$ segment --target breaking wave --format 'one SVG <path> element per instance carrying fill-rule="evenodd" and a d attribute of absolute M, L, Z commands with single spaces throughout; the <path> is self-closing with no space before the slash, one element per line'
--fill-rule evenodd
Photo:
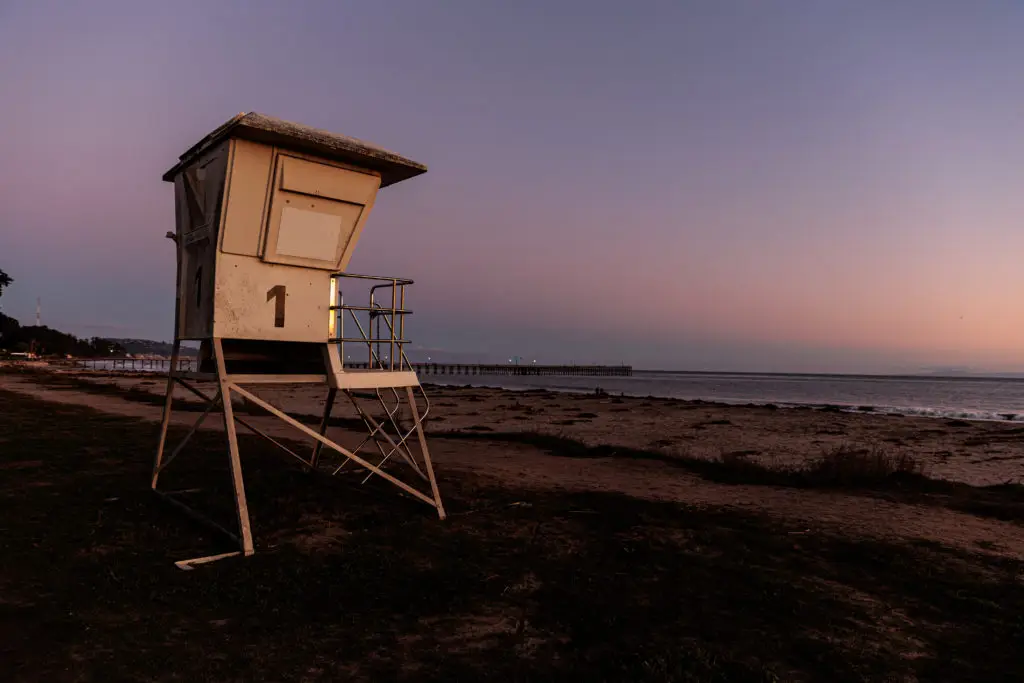
<path fill-rule="evenodd" d="M 964 410 L 920 407 L 900 407 L 882 406 L 875 408 L 875 412 L 886 414 L 917 416 L 951 419 L 994 421 L 1022 421 L 1024 417 L 1020 413 L 1008 412 L 997 412 L 978 410 Z"/>

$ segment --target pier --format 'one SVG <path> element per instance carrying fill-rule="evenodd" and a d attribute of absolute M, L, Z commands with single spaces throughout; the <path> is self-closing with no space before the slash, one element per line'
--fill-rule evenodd
<path fill-rule="evenodd" d="M 633 374 L 632 366 L 515 364 L 482 364 L 414 363 L 407 365 L 422 376 L 445 375 L 550 376 L 604 376 L 627 377 Z M 140 358 L 95 358 L 66 360 L 59 363 L 96 370 L 120 371 L 167 372 L 171 361 L 164 359 Z M 196 358 L 183 358 L 178 361 L 178 370 L 186 371 L 195 369 Z M 344 367 L 356 370 L 365 370 L 371 367 L 367 362 L 346 362 Z"/>
<path fill-rule="evenodd" d="M 486 375 L 521 376 L 631 376 L 633 372 L 632 366 L 574 365 L 504 364 L 458 364 L 436 363 L 412 363 L 412 368 L 420 375 Z M 356 369 L 367 369 L 368 363 L 346 363 L 345 367 Z"/>
<path fill-rule="evenodd" d="M 101 357 L 97 358 L 76 358 L 45 361 L 51 365 L 65 367 L 77 367 L 94 370 L 104 370 L 114 372 L 168 372 L 171 363 L 170 359 L 152 358 L 116 358 Z M 196 369 L 197 359 L 192 357 L 179 358 L 176 367 L 177 371 L 192 371 Z"/>

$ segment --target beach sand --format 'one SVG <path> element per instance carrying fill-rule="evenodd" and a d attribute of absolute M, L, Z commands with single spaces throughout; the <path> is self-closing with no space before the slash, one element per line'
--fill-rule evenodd
<path fill-rule="evenodd" d="M 537 433 L 568 438 L 590 446 L 609 446 L 712 459 L 732 455 L 773 467 L 801 465 L 837 448 L 867 448 L 910 457 L 922 464 L 928 477 L 979 486 L 1024 482 L 1024 427 L 1012 423 L 850 412 L 826 409 L 721 404 L 668 399 L 551 392 L 546 390 L 514 391 L 483 387 L 424 385 L 431 404 L 426 426 L 428 432 Z M 289 412 L 312 416 L 321 416 L 327 388 L 319 386 L 297 385 L 253 388 L 254 393 Z M 167 382 L 161 376 L 80 371 L 58 371 L 62 375 L 128 390 L 139 390 L 162 396 Z M 350 403 L 339 399 L 334 408 L 334 416 L 357 417 Z M 176 395 L 181 400 L 199 402 L 179 388 Z M 197 385 L 212 395 L 213 384 Z"/>
<path fill-rule="evenodd" d="M 443 483 L 443 472 L 452 471 L 488 478 L 509 486 L 574 491 L 618 492 L 641 498 L 714 506 L 754 508 L 824 528 L 878 538 L 914 538 L 976 549 L 979 543 L 990 551 L 1024 558 L 1024 526 L 966 514 L 934 505 L 910 505 L 881 496 L 865 497 L 840 490 L 813 490 L 716 482 L 672 465 L 673 457 L 714 460 L 730 454 L 778 468 L 810 462 L 834 448 L 876 448 L 920 460 L 928 477 L 978 487 L 1020 481 L 1024 462 L 1024 430 L 1008 423 L 849 413 L 810 409 L 740 406 L 657 399 L 427 385 L 431 406 L 426 424 L 432 456 Z M 148 375 L 63 370 L 25 375 L 0 373 L 0 389 L 25 393 L 39 399 L 87 406 L 108 413 L 159 422 L 166 380 Z M 294 385 L 256 388 L 253 392 L 315 427 L 323 410 L 325 387 Z M 549 451 L 517 436 L 540 434 L 603 449 L 594 457 L 553 457 Z M 276 438 L 312 441 L 276 418 L 245 415 L 245 419 Z M 172 424 L 186 427 L 194 423 L 200 401 L 178 388 Z M 327 434 L 350 449 L 361 440 L 363 433 L 332 427 Z M 357 418 L 351 405 L 339 398 L 333 416 Z M 629 457 L 633 450 L 663 456 L 663 460 Z M 208 419 L 203 429 L 223 430 L 221 419 Z M 196 384 L 212 396 L 213 384 Z"/>
<path fill-rule="evenodd" d="M 627 680 L 993 680 L 1021 670 L 1019 617 L 1024 600 L 1024 502 L 1020 487 L 988 487 L 1021 477 L 1021 429 L 1009 424 L 601 396 L 431 386 L 428 442 L 449 517 L 441 523 L 430 508 L 376 479 L 363 486 L 361 474 L 317 477 L 242 429 L 239 435 L 257 554 L 180 573 L 170 561 L 226 550 L 161 507 L 147 490 L 166 380 L 151 376 L 0 371 L 0 499 L 7 507 L 0 627 L 15 672 L 4 680 L 176 680 L 161 663 L 189 652 L 176 666 L 182 680 L 284 679 L 301 670 L 303 680 L 434 680 L 597 680 L 614 670 Z M 923 461 L 930 479 L 876 481 L 864 486 L 801 485 L 758 476 L 745 480 L 722 462 L 753 461 L 781 468 L 809 462 L 838 447 L 880 449 Z M 213 415 L 166 475 L 227 519 L 233 516 L 221 420 Z M 322 407 L 324 388 L 261 388 L 257 393 L 313 424 Z M 312 446 L 292 427 L 240 405 L 248 422 L 300 449 Z M 179 393 L 170 441 L 177 443 L 200 414 L 199 404 Z M 350 448 L 362 435 L 333 425 L 328 435 Z M 352 407 L 339 402 L 335 416 L 355 418 Z"/>

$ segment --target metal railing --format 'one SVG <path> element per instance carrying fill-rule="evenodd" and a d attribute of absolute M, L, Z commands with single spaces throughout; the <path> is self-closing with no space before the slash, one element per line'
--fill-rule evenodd
<path fill-rule="evenodd" d="M 365 361 L 370 369 L 395 371 L 411 369 L 411 364 L 405 352 L 405 345 L 410 342 L 405 337 L 405 317 L 413 312 L 405 308 L 405 287 L 414 284 L 412 280 L 393 277 L 372 276 L 346 273 L 334 273 L 331 280 L 330 316 L 328 342 L 338 344 L 342 363 L 352 360 L 351 347 L 365 347 Z M 369 288 L 368 300 L 365 305 L 346 301 L 342 287 L 346 280 L 353 280 L 378 282 Z M 346 333 L 346 324 L 357 332 L 358 336 Z"/>
<path fill-rule="evenodd" d="M 405 352 L 405 317 L 413 312 L 405 308 L 405 288 L 414 282 L 409 279 L 341 273 L 334 273 L 331 278 L 331 291 L 328 342 L 338 344 L 342 364 L 366 364 L 366 369 L 372 371 L 416 371 Z M 394 387 L 374 390 L 375 397 L 385 412 L 381 422 L 371 419 L 358 403 L 354 394 L 347 392 L 369 432 L 353 452 L 357 452 L 372 441 L 381 456 L 378 466 L 382 468 L 396 452 L 423 478 L 427 478 L 417 465 L 407 445 L 430 413 L 430 400 L 419 384 L 412 391 L 418 393 L 423 404 L 417 419 L 407 424 L 401 424 L 402 397 Z M 347 301 L 342 287 L 346 280 L 377 282 L 369 287 L 366 305 Z M 353 346 L 366 348 L 365 361 L 359 360 L 359 350 L 354 360 L 349 352 Z M 381 435 L 389 428 L 397 438 L 383 437 L 389 443 L 386 449 L 381 442 Z M 346 333 L 346 323 L 357 331 L 358 335 Z M 346 460 L 333 471 L 340 472 L 351 460 Z M 365 483 L 372 475 L 372 471 L 363 481 Z M 408 399 L 416 401 L 411 393 Z"/>

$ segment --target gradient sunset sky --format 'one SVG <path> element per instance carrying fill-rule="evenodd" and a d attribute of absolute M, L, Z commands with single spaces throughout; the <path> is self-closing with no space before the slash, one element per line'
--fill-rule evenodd
<path fill-rule="evenodd" d="M 426 0 L 400 2 L 0 1 L 0 266 L 17 281 L 0 299 L 2 311 L 30 324 L 40 296 L 45 324 L 86 336 L 171 338 L 173 311 L 173 187 L 159 179 L 185 149 L 233 114 L 252 110 L 372 141 L 430 166 L 426 175 L 381 191 L 350 270 L 412 277 L 413 341 L 429 349 L 556 362 L 626 362 L 642 368 L 774 371 L 899 372 L 949 366 L 1024 371 L 1024 2 L 717 0 L 666 2 Z"/>

